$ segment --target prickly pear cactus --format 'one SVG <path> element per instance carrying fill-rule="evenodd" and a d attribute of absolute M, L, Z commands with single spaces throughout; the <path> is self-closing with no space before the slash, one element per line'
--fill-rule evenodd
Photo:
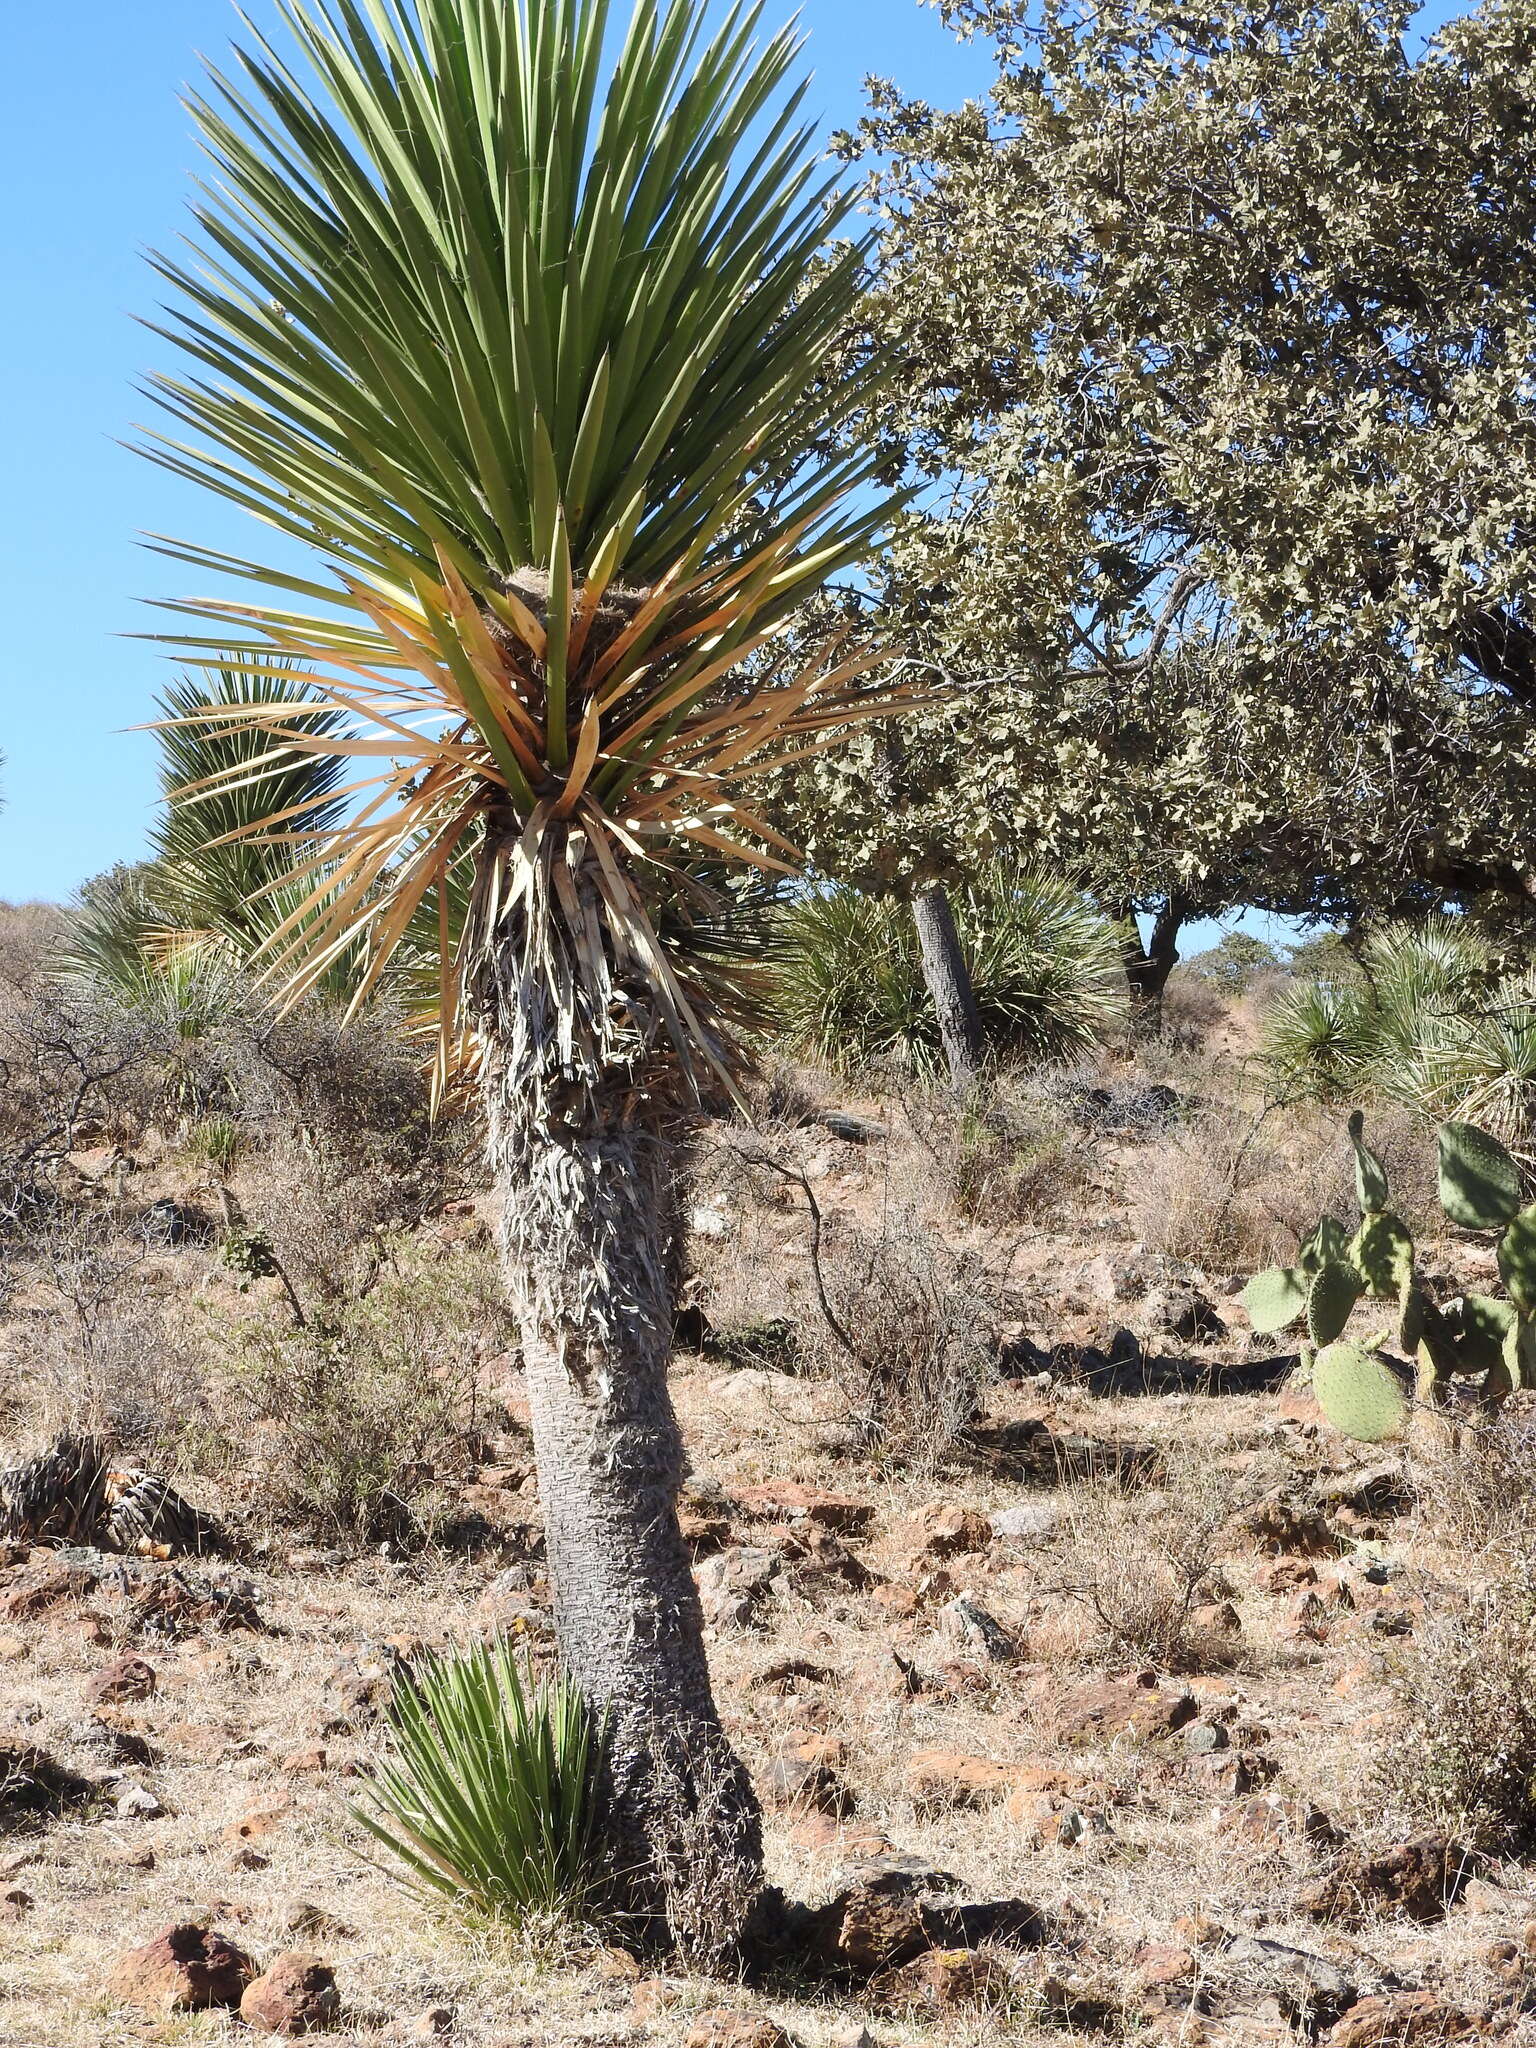
<path fill-rule="evenodd" d="M 1499 1276 L 1516 1307 L 1524 1317 L 1536 1314 L 1536 1208 L 1527 1208 L 1516 1215 L 1500 1239 L 1497 1255 Z"/>
<path fill-rule="evenodd" d="M 1471 1125 L 1453 1120 L 1440 1129 L 1438 1144 L 1440 1202 L 1451 1221 L 1466 1229 L 1491 1230 L 1503 1228 L 1514 1220 L 1520 1207 L 1520 1177 L 1517 1163 L 1499 1141 Z"/>
<path fill-rule="evenodd" d="M 1388 1212 L 1381 1211 L 1365 1216 L 1359 1231 L 1349 1247 L 1349 1259 L 1359 1274 L 1366 1290 L 1375 1298 L 1399 1300 L 1413 1279 L 1415 1247 L 1411 1234 L 1399 1218 Z"/>
<path fill-rule="evenodd" d="M 1385 1169 L 1379 1159 L 1363 1142 L 1364 1115 L 1357 1109 L 1348 1120 L 1348 1133 L 1354 1153 L 1357 1202 L 1363 1216 L 1367 1218 L 1385 1209 L 1389 1193 L 1389 1185 Z"/>
<path fill-rule="evenodd" d="M 1313 1279 L 1307 1298 L 1307 1322 L 1309 1335 L 1314 1343 L 1327 1346 L 1340 1336 L 1363 1289 L 1360 1275 L 1347 1259 L 1330 1259 L 1321 1266 Z"/>
<path fill-rule="evenodd" d="M 1336 1342 L 1319 1351 L 1312 1365 L 1312 1389 L 1327 1420 L 1343 1433 L 1363 1442 L 1379 1442 L 1403 1433 L 1411 1411 L 1410 1398 L 1402 1378 L 1382 1354 L 1351 1343 Z"/>
<path fill-rule="evenodd" d="M 1254 1331 L 1263 1334 L 1274 1334 L 1297 1320 L 1308 1307 L 1309 1277 L 1297 1268 L 1276 1268 L 1257 1273 L 1247 1284 L 1241 1297 Z"/>

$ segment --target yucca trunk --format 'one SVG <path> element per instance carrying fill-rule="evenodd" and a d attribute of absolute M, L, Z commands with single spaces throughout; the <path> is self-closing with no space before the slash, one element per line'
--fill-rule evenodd
<path fill-rule="evenodd" d="M 939 882 L 931 882 L 917 889 L 912 904 L 925 982 L 932 1001 L 953 1088 L 960 1093 L 970 1088 L 981 1072 L 987 1057 L 985 1034 L 965 953 L 947 892 Z"/>
<path fill-rule="evenodd" d="M 699 1598 L 676 1513 L 684 1450 L 666 1379 L 672 1319 L 666 1252 L 672 1206 L 667 1140 L 637 1112 L 634 1081 L 619 1078 L 605 1095 L 582 1092 L 582 1112 L 569 1123 L 530 1114 L 517 1063 L 493 1027 L 483 1033 L 483 1080 L 507 1285 L 521 1329 L 558 1643 L 566 1672 L 610 1718 L 609 1828 L 623 1907 L 658 1931 L 687 1936 L 685 1890 L 718 1899 L 722 1947 L 739 1935 L 762 1878 L 760 1814 L 750 1780 L 724 1735 L 712 1695 Z"/>

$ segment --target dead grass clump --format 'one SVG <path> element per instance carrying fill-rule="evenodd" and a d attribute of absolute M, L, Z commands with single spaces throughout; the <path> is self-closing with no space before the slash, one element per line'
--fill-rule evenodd
<path fill-rule="evenodd" d="M 1418 1447 L 1412 1476 L 1420 1508 L 1427 1523 L 1456 1549 L 1473 1558 L 1521 1556 L 1530 1546 L 1532 1500 L 1536 1498 L 1536 1413 L 1513 1405 L 1507 1412 L 1485 1425 L 1460 1428 L 1454 1444 L 1437 1432 Z"/>
<path fill-rule="evenodd" d="M 1295 1240 L 1275 1207 L 1284 1162 L 1256 1116 L 1215 1105 L 1197 1115 L 1144 1160 L 1137 1204 L 1137 1233 L 1150 1248 L 1214 1271 L 1259 1267 L 1294 1249 Z"/>
<path fill-rule="evenodd" d="M 1258 1482 L 1190 1462 L 1175 1467 L 1156 1489 L 1131 1490 L 1099 1482 L 1080 1485 L 1071 1496 L 1069 1520 L 1052 1553 L 1052 1590 L 1092 1617 L 1093 1634 L 1082 1646 L 1092 1662 L 1148 1664 L 1168 1671 L 1192 1671 L 1233 1662 L 1234 1637 L 1200 1618 L 1200 1609 L 1219 1599 L 1218 1561 L 1233 1543 L 1237 1519 L 1253 1497 Z"/>
<path fill-rule="evenodd" d="M 1536 1558 L 1526 1553 L 1458 1610 L 1428 1621 L 1393 1677 L 1399 1721 L 1378 1767 L 1382 1785 L 1415 1822 L 1433 1825 L 1471 1846 L 1505 1851 L 1528 1849 L 1536 1838 Z"/>
<path fill-rule="evenodd" d="M 18 1401 L 31 1423 L 52 1436 L 66 1431 L 98 1437 L 114 1449 L 177 1464 L 211 1428 L 211 1410 L 199 1347 L 189 1336 L 183 1306 L 166 1298 L 142 1233 L 119 1232 L 107 1216 L 59 1212 L 35 1240 L 30 1261 L 35 1309 L 17 1378 Z"/>
<path fill-rule="evenodd" d="M 1053 1106 L 1037 1098 L 1015 1101 L 999 1086 L 958 1106 L 951 1095 L 910 1096 L 903 1104 L 911 1130 L 932 1164 L 946 1203 L 960 1217 L 995 1229 L 1021 1223 L 1046 1224 L 1078 1210 L 1095 1177 L 1096 1157 L 1092 1142 Z"/>

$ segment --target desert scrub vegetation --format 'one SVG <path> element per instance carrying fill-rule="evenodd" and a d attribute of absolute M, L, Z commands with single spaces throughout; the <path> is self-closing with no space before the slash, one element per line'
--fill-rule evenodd
<path fill-rule="evenodd" d="M 1274 995 L 1263 1021 L 1260 1050 L 1262 1065 L 1276 1093 L 1334 1103 L 1378 1099 L 1398 1103 L 1432 1121 L 1455 1119 L 1481 1125 L 1518 1149 L 1527 1148 L 1536 1099 L 1536 982 L 1526 964 L 1510 968 L 1488 936 L 1467 921 L 1441 917 L 1418 924 L 1388 924 L 1368 934 L 1353 954 L 1333 948 L 1323 973 L 1297 980 Z"/>
<path fill-rule="evenodd" d="M 1123 1025 L 1128 1001 L 1124 971 L 1113 928 L 1082 894 L 1059 876 L 1013 863 L 992 861 L 950 893 L 987 1044 L 997 1060 L 1044 1064 L 1080 1053 Z M 774 968 L 774 1015 L 786 1042 L 839 1072 L 856 1074 L 878 1068 L 930 1078 L 942 1072 L 944 1055 L 909 904 L 832 883 L 808 891 L 782 911 L 782 952 Z"/>
<path fill-rule="evenodd" d="M 1397 1719 L 1377 1773 L 1385 1793 L 1417 1823 L 1435 1825 L 1469 1846 L 1521 1854 L 1536 1844 L 1536 1559 L 1528 1547 L 1493 1579 L 1471 1589 L 1464 1602 L 1428 1617 L 1411 1648 L 1396 1659 L 1392 1679 Z"/>
<path fill-rule="evenodd" d="M 492 1256 L 483 1248 L 455 1250 L 430 1263 L 395 1264 L 409 1248 L 387 1242 L 381 1248 L 383 1262 L 360 1294 L 328 1300 L 323 1313 L 295 1328 L 278 1310 L 209 1331 L 211 1384 L 232 1458 L 253 1444 L 260 1446 L 263 1512 L 275 1526 L 298 1524 L 333 1537 L 418 1541 L 431 1532 L 446 1480 L 467 1478 L 475 1466 L 482 1416 L 479 1376 L 486 1361 L 516 1341 Z"/>

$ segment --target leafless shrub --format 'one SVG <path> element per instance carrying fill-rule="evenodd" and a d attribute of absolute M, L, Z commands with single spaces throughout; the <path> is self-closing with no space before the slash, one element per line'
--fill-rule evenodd
<path fill-rule="evenodd" d="M 1072 1495 L 1069 1522 L 1053 1553 L 1051 1590 L 1067 1598 L 1093 1618 L 1095 1639 L 1085 1647 L 1101 1661 L 1147 1663 L 1166 1670 L 1192 1670 L 1232 1660 L 1232 1640 L 1198 1619 L 1198 1609 L 1214 1600 L 1217 1561 L 1232 1542 L 1236 1520 L 1258 1491 L 1256 1479 L 1219 1473 L 1206 1461 L 1175 1466 L 1158 1488 L 1133 1491 L 1100 1483 L 1084 1484 Z"/>
<path fill-rule="evenodd" d="M 891 1210 L 874 1231 L 847 1224 L 817 1250 L 819 1320 L 808 1329 L 806 1347 L 813 1365 L 842 1386 L 861 1448 L 875 1459 L 931 1471 L 950 1457 L 981 1412 L 985 1393 L 997 1376 L 1003 1316 L 1000 1271 L 988 1254 L 955 1243 L 907 1211 Z"/>
<path fill-rule="evenodd" d="M 907 1094 L 902 1105 L 914 1136 L 932 1161 L 948 1202 L 961 1217 L 996 1229 L 1023 1222 L 1040 1224 L 1057 1221 L 1077 1208 L 1095 1179 L 1096 1155 L 1092 1142 L 1053 1105 L 1035 1096 L 1016 1096 L 1004 1086 L 993 1086 L 962 1104 L 946 1093 Z"/>
<path fill-rule="evenodd" d="M 1432 1617 L 1421 1629 L 1393 1675 L 1398 1719 L 1375 1774 L 1386 1796 L 1399 1803 L 1413 1822 L 1433 1825 L 1474 1847 L 1522 1851 L 1536 1841 L 1536 1560 L 1527 1551 L 1456 1611 Z"/>
<path fill-rule="evenodd" d="M 1208 979 L 1177 969 L 1164 987 L 1161 1005 L 1161 1036 L 1165 1044 L 1179 1052 L 1200 1052 L 1211 1036 L 1230 1016 L 1230 1003 Z"/>
<path fill-rule="evenodd" d="M 109 1217 L 89 1214 L 57 1216 L 30 1249 L 37 1314 L 28 1320 L 21 1392 L 32 1421 L 51 1434 L 69 1431 L 98 1437 L 116 1450 L 176 1459 L 189 1443 L 209 1430 L 212 1420 L 199 1345 L 188 1334 L 184 1309 L 158 1292 L 143 1237 L 118 1230 Z"/>
<path fill-rule="evenodd" d="M 366 1296 L 377 1280 L 386 1257 L 386 1233 L 401 1220 L 391 1213 L 392 1185 L 380 1171 L 354 1170 L 324 1151 L 293 1137 L 279 1141 L 255 1160 L 240 1182 L 240 1204 L 247 1227 L 264 1241 L 296 1297 L 304 1319 L 322 1316 L 327 1305 Z"/>

